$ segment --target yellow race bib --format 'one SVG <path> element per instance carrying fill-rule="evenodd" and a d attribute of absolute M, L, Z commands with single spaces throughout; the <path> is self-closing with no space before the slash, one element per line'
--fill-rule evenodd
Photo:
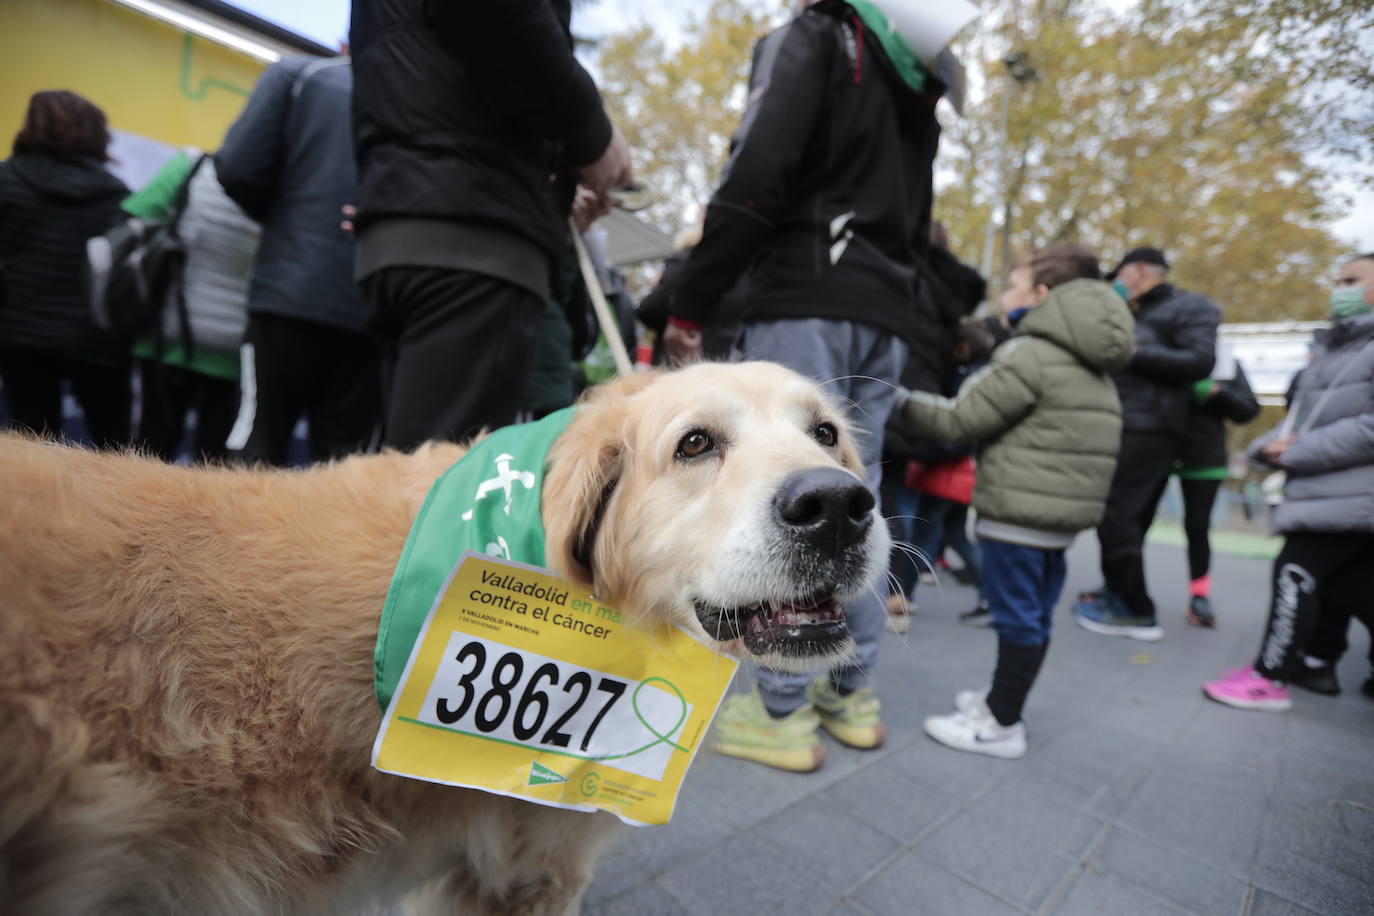
<path fill-rule="evenodd" d="M 383 719 L 373 750 L 373 766 L 387 773 L 505 795 L 537 803 L 584 811 L 605 810 L 633 825 L 668 823 L 683 779 L 738 665 L 684 631 L 666 623 L 649 628 L 628 624 L 619 613 L 543 569 L 467 551 L 463 554 L 427 617 Z"/>

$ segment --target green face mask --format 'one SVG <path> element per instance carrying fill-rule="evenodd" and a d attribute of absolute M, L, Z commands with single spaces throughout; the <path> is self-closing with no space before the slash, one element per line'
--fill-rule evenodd
<path fill-rule="evenodd" d="M 1112 285 L 1113 290 L 1125 301 L 1129 303 L 1130 299 L 1129 293 L 1126 287 L 1120 280 L 1115 280 Z"/>
<path fill-rule="evenodd" d="M 1357 286 L 1344 286 L 1333 290 L 1330 297 L 1331 316 L 1335 321 L 1367 314 L 1372 310 L 1371 306 L 1364 301 L 1365 288 Z"/>

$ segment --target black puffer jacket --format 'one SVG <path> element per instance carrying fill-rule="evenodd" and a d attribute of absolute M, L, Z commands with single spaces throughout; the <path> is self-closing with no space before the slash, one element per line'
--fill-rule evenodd
<path fill-rule="evenodd" d="M 18 153 L 0 165 L 0 304 L 0 347 L 44 348 L 59 351 L 76 359 L 122 366 L 129 361 L 129 342 L 103 331 L 93 322 L 82 280 L 86 239 L 104 233 L 123 216 L 119 205 L 129 190 L 96 159 L 36 151 Z"/>
<path fill-rule="evenodd" d="M 1214 367 L 1217 329 L 1220 315 L 1218 307 L 1203 295 L 1179 290 L 1166 282 L 1144 293 L 1137 301 L 1135 309 L 1135 353 L 1126 369 L 1113 375 L 1120 397 L 1124 430 L 1181 436 L 1186 430 L 1193 383 L 1207 377 Z"/>
<path fill-rule="evenodd" d="M 592 79 L 571 55 L 570 0 L 467 0 L 457 3 L 423 0 L 353 0 L 350 38 L 356 78 L 353 117 L 359 176 L 357 224 L 361 233 L 373 222 L 395 216 L 495 225 L 535 243 L 554 262 L 562 253 L 572 183 L 562 182 L 555 194 L 549 176 L 595 161 L 610 143 L 611 127 Z"/>
<path fill-rule="evenodd" d="M 707 208 L 702 241 L 692 250 L 671 307 L 675 317 L 708 325 L 722 296 L 748 270 L 747 320 L 815 318 L 860 322 L 891 332 L 907 342 L 913 351 L 938 367 L 942 354 L 931 338 L 941 323 L 919 270 L 929 246 L 932 167 L 940 131 L 934 108 L 944 86 L 928 76 L 924 93 L 913 92 L 892 67 L 880 43 L 847 4 L 826 0 L 758 42 L 749 79 L 751 102 L 732 140 L 732 153 L 720 185 Z"/>
<path fill-rule="evenodd" d="M 1250 423 L 1258 414 L 1260 406 L 1241 367 L 1237 362 L 1235 376 L 1227 380 L 1214 382 L 1215 392 L 1199 404 L 1195 398 L 1190 407 L 1187 425 L 1178 464 L 1181 469 L 1201 469 L 1224 468 L 1227 462 L 1225 421 L 1240 424 Z"/>
<path fill-rule="evenodd" d="M 953 361 L 959 322 L 973 312 L 986 294 L 986 282 L 976 270 L 962 263 L 951 253 L 939 245 L 932 245 L 924 272 L 932 301 L 940 318 L 940 327 L 931 329 L 930 356 L 915 351 L 905 363 L 900 379 L 901 386 L 907 390 L 937 392 L 953 398 L 962 382 L 977 366 L 954 367 Z M 884 432 L 884 460 L 915 460 L 930 463 L 966 455 L 972 450 L 956 448 L 915 432 L 894 411 L 889 417 Z"/>

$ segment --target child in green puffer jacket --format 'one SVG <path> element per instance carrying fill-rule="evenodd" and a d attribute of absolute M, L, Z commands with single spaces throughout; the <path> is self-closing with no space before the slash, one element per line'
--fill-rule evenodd
<path fill-rule="evenodd" d="M 1078 531 L 1095 526 L 1101 518 L 1116 462 L 1121 436 L 1120 403 L 1109 373 L 1127 364 L 1134 345 L 1133 319 L 1127 306 L 1101 279 L 1096 255 L 1078 245 L 1057 245 L 1040 250 L 1031 258 L 1029 276 L 1018 270 L 1034 308 L 1017 324 L 1013 338 L 996 350 L 989 365 L 966 381 L 954 400 L 919 392 L 904 393 L 895 410 L 915 433 L 949 441 L 981 444 L 973 500 L 983 558 L 983 590 L 1000 642 L 990 691 L 966 690 L 955 696 L 955 713 L 927 718 L 924 729 L 931 737 L 953 748 L 1007 758 L 1023 757 L 1027 747 L 1021 711 L 1048 649 L 1053 609 L 1061 593 L 1066 571 L 1064 552 Z"/>

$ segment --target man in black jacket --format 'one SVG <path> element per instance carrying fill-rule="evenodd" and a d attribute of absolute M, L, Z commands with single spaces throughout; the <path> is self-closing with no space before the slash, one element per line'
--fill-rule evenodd
<path fill-rule="evenodd" d="M 934 106 L 946 88 L 872 3 L 854 7 L 836 0 L 823 0 L 757 43 L 752 60 L 749 105 L 736 132 L 722 180 L 707 208 L 702 238 L 688 257 L 672 299 L 664 343 L 674 360 L 692 359 L 700 352 L 702 327 L 711 323 L 724 293 L 746 276 L 745 322 L 740 338 L 743 357 L 780 362 L 823 384 L 838 400 L 849 404 L 875 500 L 878 496 L 883 430 L 908 353 L 916 355 L 914 385 L 938 391 L 944 336 L 920 269 L 928 257 L 933 161 L 940 133 Z M 874 748 L 885 739 L 877 698 L 869 685 L 886 614 L 877 591 L 846 606 L 846 615 L 858 649 L 858 661 L 810 684 L 806 675 L 761 671 L 758 692 L 727 701 L 716 721 L 719 751 L 785 769 L 810 770 L 820 765 L 825 753 L 815 730 L 818 723 L 844 744 Z"/>
<path fill-rule="evenodd" d="M 249 317 L 242 354 L 242 404 L 227 444 L 243 461 L 286 465 L 293 431 L 302 414 L 308 417 L 311 460 L 328 460 L 370 447 L 380 418 L 381 387 L 378 348 L 365 327 L 365 306 L 350 276 L 355 244 L 339 227 L 339 211 L 354 198 L 356 173 L 351 153 L 349 103 L 353 80 L 348 57 L 324 59 L 301 57 L 280 60 L 266 70 L 214 158 L 217 175 L 227 195 L 263 226 L 248 303 Z"/>
<path fill-rule="evenodd" d="M 514 422 L 528 384 L 554 266 L 566 249 L 569 213 L 577 183 L 590 190 L 594 208 L 609 209 L 606 191 L 631 179 L 628 147 L 603 110 L 598 90 L 574 57 L 569 27 L 571 0 L 469 0 L 463 3 L 429 3 L 422 0 L 354 0 L 350 38 L 355 70 L 354 135 L 359 172 L 356 273 L 371 308 L 371 327 L 390 342 L 384 444 L 407 450 L 431 438 L 456 439 Z"/>
<path fill-rule="evenodd" d="M 1154 604 L 1147 591 L 1143 560 L 1143 543 L 1172 467 L 1182 454 L 1194 383 L 1209 376 L 1214 366 L 1220 308 L 1202 295 L 1177 289 L 1166 281 L 1170 264 L 1158 248 L 1144 247 L 1129 251 L 1108 278 L 1133 308 L 1136 322 L 1136 351 L 1126 369 L 1114 375 L 1121 403 L 1123 428 L 1121 449 L 1104 516 L 1098 528 L 1105 587 L 1081 596 L 1074 609 L 1077 623 L 1092 632 L 1152 641 L 1162 638 Z"/>

